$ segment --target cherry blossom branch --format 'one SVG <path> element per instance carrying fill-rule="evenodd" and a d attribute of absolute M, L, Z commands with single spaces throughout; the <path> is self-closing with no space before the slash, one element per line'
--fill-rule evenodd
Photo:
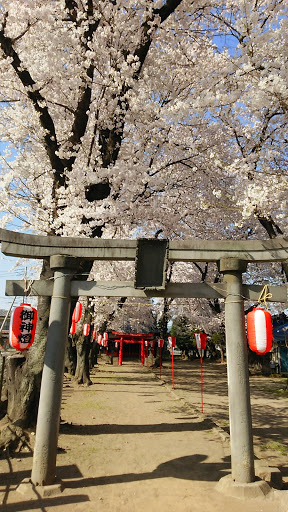
<path fill-rule="evenodd" d="M 54 170 L 55 181 L 54 186 L 54 194 L 57 187 L 64 185 L 65 181 L 64 174 L 64 167 L 62 161 L 57 155 L 59 148 L 54 123 L 50 114 L 45 100 L 28 70 L 26 69 L 21 60 L 13 45 L 13 40 L 4 34 L 8 14 L 4 20 L 2 28 L 0 31 L 0 46 L 5 57 L 11 59 L 11 64 L 15 72 L 26 91 L 28 97 L 32 103 L 36 111 L 39 115 L 40 124 L 45 131 L 44 138 L 44 145 L 53 170 Z"/>

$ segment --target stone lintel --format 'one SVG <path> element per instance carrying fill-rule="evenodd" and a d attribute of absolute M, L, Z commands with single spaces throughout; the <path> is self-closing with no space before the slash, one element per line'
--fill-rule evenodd
<path fill-rule="evenodd" d="M 160 290 L 148 291 L 135 289 L 133 281 L 83 281 L 71 280 L 71 296 L 76 297 L 81 296 L 92 297 L 96 296 L 109 297 L 139 297 L 148 299 L 153 297 L 172 298 L 226 298 L 226 283 L 167 283 L 165 290 Z M 28 292 L 26 288 L 27 282 L 20 280 L 18 281 L 6 280 L 6 296 L 52 296 L 53 292 L 53 279 L 48 280 L 39 280 L 28 282 Z M 288 302 L 288 285 L 268 286 L 268 291 L 272 296 L 267 300 L 270 302 Z M 256 285 L 242 285 L 243 297 L 249 301 L 257 301 L 264 286 Z"/>

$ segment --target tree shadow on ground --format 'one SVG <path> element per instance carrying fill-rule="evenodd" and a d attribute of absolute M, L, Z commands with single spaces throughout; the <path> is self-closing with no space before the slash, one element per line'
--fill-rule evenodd
<path fill-rule="evenodd" d="M 173 423 L 147 424 L 132 425 L 122 424 L 109 424 L 87 425 L 64 424 L 60 426 L 60 432 L 62 433 L 74 435 L 87 435 L 89 436 L 107 434 L 137 434 L 177 432 L 188 432 L 197 431 L 210 430 L 216 425 L 209 419 L 205 419 L 201 422 Z"/>
<path fill-rule="evenodd" d="M 26 470 L 16 471 L 12 471 L 1 473 L 1 481 L 0 490 L 7 485 L 16 487 L 25 479 L 30 479 L 31 473 L 31 468 Z M 66 465 L 60 466 L 62 474 L 66 475 L 72 473 L 73 477 L 71 478 L 82 477 L 82 475 L 77 466 L 78 465 L 72 464 L 74 465 Z"/>
<path fill-rule="evenodd" d="M 223 462 L 205 462 L 208 456 L 200 454 L 194 454 L 194 455 L 182 457 L 168 461 L 159 465 L 154 471 L 142 473 L 130 473 L 89 478 L 85 478 L 65 481 L 65 488 L 81 488 L 85 487 L 107 485 L 157 479 L 170 477 L 187 480 L 196 481 L 217 482 L 222 477 L 230 473 L 230 457 L 223 458 Z M 58 473 L 61 479 L 61 469 L 60 467 Z M 65 473 L 62 478 L 65 479 Z"/>
<path fill-rule="evenodd" d="M 35 499 L 31 498 L 15 503 L 6 503 L 10 492 L 15 490 L 20 483 L 25 479 L 30 479 L 31 474 L 31 470 L 24 470 L 22 471 L 14 471 L 1 474 L 1 484 L 0 489 L 2 497 L 2 506 L 0 506 L 0 510 L 4 512 L 15 512 L 24 511 L 31 512 L 36 509 L 46 510 L 46 509 L 58 506 L 71 505 L 89 501 L 89 496 L 82 494 L 68 496 L 64 495 L 46 498 L 42 498 L 37 490 L 37 486 L 33 491 Z M 61 469 L 63 475 L 72 474 L 72 478 L 81 478 L 82 474 L 81 473 L 76 465 L 71 465 L 67 466 L 62 466 Z"/>
<path fill-rule="evenodd" d="M 89 498 L 87 495 L 77 494 L 77 495 L 53 497 L 43 498 L 35 496 L 35 501 L 32 500 L 6 504 L 0 509 L 4 512 L 30 512 L 41 509 L 43 511 L 47 509 L 52 510 L 52 507 L 68 505 L 77 505 L 78 503 L 89 502 Z"/>

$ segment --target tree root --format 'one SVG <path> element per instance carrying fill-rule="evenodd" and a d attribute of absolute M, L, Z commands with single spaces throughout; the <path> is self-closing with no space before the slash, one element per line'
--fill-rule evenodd
<path fill-rule="evenodd" d="M 32 451 L 31 447 L 29 443 L 29 437 L 27 433 L 19 426 L 12 423 L 8 419 L 8 423 L 5 424 L 1 430 L 0 439 L 0 450 L 6 451 L 9 457 L 10 451 L 15 452 L 20 452 L 24 447 L 28 447 L 29 451 Z"/>

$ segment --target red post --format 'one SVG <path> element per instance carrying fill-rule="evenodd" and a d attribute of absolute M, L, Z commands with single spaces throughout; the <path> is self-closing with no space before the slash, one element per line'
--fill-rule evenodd
<path fill-rule="evenodd" d="M 202 349 L 200 349 L 200 355 L 201 371 L 201 411 L 203 414 L 203 362 L 202 353 Z"/>
<path fill-rule="evenodd" d="M 123 338 L 120 339 L 119 355 L 118 361 L 118 365 L 122 365 L 123 357 Z"/>
<path fill-rule="evenodd" d="M 141 364 L 144 365 L 144 359 L 145 361 L 144 354 L 144 341 L 142 338 L 141 343 Z"/>

